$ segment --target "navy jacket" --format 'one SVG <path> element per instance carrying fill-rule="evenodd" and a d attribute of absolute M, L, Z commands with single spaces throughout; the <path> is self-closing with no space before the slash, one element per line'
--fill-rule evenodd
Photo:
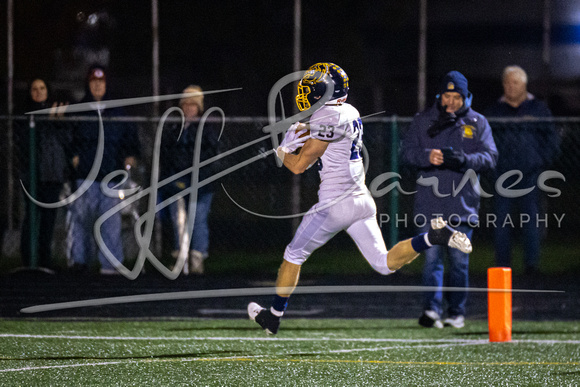
<path fill-rule="evenodd" d="M 519 107 L 515 108 L 508 104 L 501 97 L 496 103 L 486 110 L 485 114 L 492 122 L 493 133 L 499 152 L 499 157 L 496 171 L 499 176 L 509 170 L 519 170 L 526 174 L 537 174 L 550 165 L 559 152 L 560 140 L 554 124 L 550 122 L 526 119 L 521 122 L 511 122 L 493 121 L 494 117 L 502 118 L 511 117 L 527 118 L 536 117 L 541 118 L 552 117 L 551 111 L 545 103 L 535 98 L 531 94 Z"/>
<path fill-rule="evenodd" d="M 490 127 L 485 117 L 469 108 L 453 123 L 432 137 L 428 134 L 428 130 L 436 124 L 439 119 L 438 101 L 431 107 L 415 116 L 408 132 L 403 140 L 402 149 L 403 161 L 418 169 L 418 179 L 435 178 L 438 183 L 438 192 L 442 195 L 436 195 L 432 186 L 424 186 L 417 183 L 415 198 L 415 214 L 422 214 L 429 220 L 436 214 L 441 214 L 446 219 L 457 220 L 457 216 L 464 222 L 476 223 L 479 209 L 480 196 L 469 182 L 457 193 L 453 194 L 455 188 L 459 187 L 466 171 L 471 169 L 477 173 L 494 168 L 498 155 Z M 453 170 L 443 166 L 434 166 L 429 161 L 429 154 L 432 149 L 441 149 L 450 147 L 457 151 L 462 150 L 465 154 L 465 164 L 458 170 Z"/>
<path fill-rule="evenodd" d="M 193 161 L 195 146 L 195 142 L 199 126 L 197 122 L 186 123 L 180 137 L 181 124 L 173 125 L 163 130 L 162 139 L 160 150 L 160 169 L 159 180 L 161 181 L 193 166 Z M 204 125 L 200 153 L 200 161 L 202 162 L 219 154 L 218 130 L 215 126 L 206 122 Z M 201 182 L 219 171 L 218 162 L 214 162 L 201 168 L 199 174 L 199 181 Z M 167 186 L 170 191 L 174 185 L 180 190 L 191 185 L 191 174 L 187 174 Z M 200 188 L 199 192 L 204 193 L 213 192 L 214 188 L 214 184 L 207 184 Z"/>
<path fill-rule="evenodd" d="M 140 146 L 137 127 L 134 123 L 123 121 L 107 121 L 106 118 L 124 116 L 125 114 L 123 108 L 110 108 L 102 111 L 105 142 L 103 158 L 96 181 L 100 181 L 108 174 L 116 170 L 120 170 L 124 169 L 124 160 L 130 156 L 136 157 L 140 156 Z M 75 178 L 80 179 L 86 178 L 91 168 L 95 158 L 98 142 L 98 126 L 99 124 L 97 120 L 80 120 L 73 133 L 73 138 L 71 147 L 73 156 L 79 156 L 79 164 L 76 170 Z M 96 111 L 83 113 L 83 116 L 92 119 L 99 116 Z M 79 102 L 88 102 L 93 101 L 91 94 L 88 93 L 89 97 L 86 97 Z"/>

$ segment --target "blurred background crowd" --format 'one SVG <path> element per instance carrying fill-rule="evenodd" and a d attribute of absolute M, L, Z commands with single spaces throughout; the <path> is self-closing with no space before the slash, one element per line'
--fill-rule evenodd
<path fill-rule="evenodd" d="M 95 63 L 103 70 L 107 86 L 107 99 L 176 94 L 195 83 L 205 91 L 241 88 L 232 92 L 205 95 L 202 105 L 222 108 L 227 118 L 225 135 L 220 138 L 220 148 L 228 150 L 264 135 L 261 129 L 267 124 L 269 92 L 280 78 L 320 61 L 338 62 L 352 80 L 349 100 L 364 116 L 381 113 L 365 121 L 365 140 L 372 162 L 367 176 L 368 182 L 387 171 L 399 172 L 406 190 L 415 183 L 414 174 L 398 161 L 398 145 L 415 113 L 433 104 L 441 77 L 450 70 L 460 70 L 469 80 L 473 109 L 483 113 L 503 95 L 502 72 L 507 65 L 521 65 L 527 73 L 527 89 L 546 105 L 556 119 L 552 122 L 559 148 L 547 166 L 560 171 L 567 179 L 555 183 L 563 194 L 558 198 L 544 198 L 541 213 L 549 215 L 550 223 L 542 226 L 542 237 L 555 242 L 580 223 L 573 193 L 579 182 L 574 175 L 580 152 L 580 56 L 580 0 L 486 1 L 393 1 L 370 4 L 351 1 L 289 1 L 273 4 L 264 1 L 210 2 L 172 1 L 17 1 L 7 0 L 0 9 L 3 38 L 0 42 L 0 110 L 2 133 L 1 187 L 4 200 L 2 208 L 3 255 L 19 255 L 24 248 L 6 241 L 20 239 L 20 229 L 26 230 L 28 205 L 19 182 L 29 170 L 30 140 L 17 131 L 30 128 L 30 120 L 22 114 L 36 108 L 52 106 L 52 102 L 71 104 L 86 99 Z M 304 176 L 299 184 L 266 160 L 235 172 L 219 181 L 226 188 L 217 189 L 210 220 L 214 248 L 229 250 L 252 248 L 280 250 L 291 234 L 292 220 L 276 223 L 240 210 L 224 192 L 228 189 L 241 206 L 266 215 L 285 213 L 309 207 L 315 173 Z M 122 114 L 137 134 L 134 141 L 124 139 L 123 156 L 136 156 L 135 164 L 120 163 L 133 166 L 132 179 L 145 187 L 148 183 L 157 118 L 168 108 L 183 103 L 178 99 L 125 107 Z M 390 193 L 376 198 L 380 214 L 412 214 L 412 197 Z M 283 88 L 275 115 L 294 114 L 294 86 Z M 31 105 L 32 82 L 37 79 L 45 80 L 50 105 Z M 267 140 L 222 162 L 223 169 L 269 149 Z M 392 222 L 382 226 L 388 245 L 413 232 Z M 54 214 L 60 244 L 66 246 L 67 212 Z M 123 214 L 121 226 L 131 241 L 134 213 Z M 496 134 L 518 125 L 489 118 Z M 60 120 L 71 130 L 80 123 L 62 114 Z M 125 254 L 135 256 L 136 246 L 125 243 Z M 492 201 L 482 201 L 482 212 L 492 212 Z M 493 230 L 478 230 L 481 235 L 491 239 Z M 562 225 L 552 218 L 564 214 Z M 63 153 L 68 163 L 75 155 Z M 492 178 L 482 183 L 493 188 Z M 70 248 L 61 245 L 58 255 Z M 167 256 L 176 255 L 172 245 Z M 73 133 L 61 133 L 61 140 Z"/>

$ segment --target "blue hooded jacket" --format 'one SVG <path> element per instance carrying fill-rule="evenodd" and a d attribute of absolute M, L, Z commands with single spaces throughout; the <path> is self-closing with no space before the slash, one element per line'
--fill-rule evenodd
<path fill-rule="evenodd" d="M 104 134 L 104 150 L 103 159 L 95 181 L 100 181 L 107 175 L 116 170 L 121 170 L 125 168 L 124 161 L 128 156 L 140 157 L 140 145 L 137 125 L 131 122 L 123 121 L 111 121 L 110 118 L 126 116 L 124 109 L 118 108 L 109 108 L 102 111 Z M 75 179 L 86 179 L 95 159 L 98 142 L 99 123 L 95 118 L 99 116 L 97 111 L 84 112 L 82 116 L 87 117 L 86 121 L 79 121 L 74 131 L 71 147 L 73 156 L 79 156 L 79 164 L 76 170 Z M 79 103 L 93 102 L 94 98 L 90 92 L 87 81 L 87 87 L 85 96 Z M 102 100 L 109 100 L 108 90 Z"/>
<path fill-rule="evenodd" d="M 468 181 L 459 192 L 455 192 L 463 179 L 466 171 L 473 170 L 476 174 L 494 168 L 497 160 L 498 154 L 490 126 L 484 116 L 472 110 L 470 106 L 471 98 L 464 100 L 464 106 L 457 111 L 457 115 L 448 115 L 439 100 L 431 107 L 415 116 L 402 143 L 402 157 L 404 162 L 418 169 L 418 182 L 437 182 L 437 195 L 432 184 L 426 185 L 417 184 L 415 197 L 415 215 L 422 214 L 429 220 L 439 214 L 447 219 L 457 220 L 458 216 L 462 222 L 477 223 L 480 200 L 480 192 Z M 450 168 L 445 165 L 437 166 L 430 164 L 429 155 L 432 149 L 443 149 L 451 148 L 464 154 L 465 162 L 458 168 Z M 465 94 L 470 97 L 470 93 Z"/>

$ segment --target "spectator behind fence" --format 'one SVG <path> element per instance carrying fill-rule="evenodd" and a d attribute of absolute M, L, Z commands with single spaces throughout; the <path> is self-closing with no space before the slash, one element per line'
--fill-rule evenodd
<path fill-rule="evenodd" d="M 160 181 L 173 176 L 193 166 L 196 136 L 199 129 L 199 118 L 204 110 L 204 98 L 201 87 L 192 85 L 184 89 L 182 93 L 200 93 L 180 100 L 179 106 L 183 111 L 186 120 L 182 131 L 180 122 L 164 129 L 162 138 L 160 158 Z M 190 242 L 188 257 L 188 272 L 196 274 L 204 274 L 204 260 L 209 256 L 209 229 L 208 218 L 214 193 L 212 184 L 203 186 L 197 190 L 197 197 L 194 224 Z M 179 214 L 179 202 L 174 202 L 160 212 L 160 216 L 163 232 L 164 244 L 169 244 L 172 251 L 171 255 L 177 259 L 181 241 L 187 226 Z M 216 128 L 206 123 L 204 127 L 201 142 L 200 161 L 204 161 L 218 154 L 218 134 Z M 172 181 L 159 189 L 158 198 L 159 202 L 170 198 L 191 186 L 191 172 Z M 199 182 L 211 176 L 216 169 L 215 162 L 200 169 Z M 188 213 L 189 201 L 189 196 L 184 196 L 185 212 Z"/>
<path fill-rule="evenodd" d="M 58 120 L 63 113 L 66 103 L 56 102 L 47 82 L 40 78 L 35 78 L 29 85 L 27 98 L 22 113 L 49 108 L 54 108 L 46 120 L 46 116 L 35 117 L 31 115 L 28 120 L 18 131 L 18 144 L 20 152 L 21 179 L 28 193 L 31 193 L 32 176 L 34 176 L 35 190 L 34 199 L 44 203 L 54 203 L 59 201 L 59 197 L 70 171 L 67 154 L 70 150 L 71 132 L 66 123 Z M 57 210 L 35 205 L 28 197 L 24 196 L 25 214 L 22 224 L 20 246 L 22 263 L 26 268 L 32 265 L 31 259 L 34 249 L 38 260 L 38 266 L 49 269 L 53 269 L 52 254 L 53 233 L 57 214 Z M 36 226 L 34 231 L 31 220 L 33 206 L 36 213 Z M 36 235 L 36 242 L 33 250 L 33 231 Z M 31 163 L 31 155 L 35 155 L 35 163 Z M 31 134 L 34 129 L 35 135 L 31 139 Z M 33 154 L 30 146 L 34 146 Z"/>
<path fill-rule="evenodd" d="M 97 246 L 93 230 L 96 220 L 108 210 L 120 202 L 120 198 L 107 196 L 100 188 L 102 179 L 113 171 L 136 167 L 136 159 L 140 154 L 138 132 L 135 124 L 122 121 L 112 121 L 107 119 L 125 115 L 122 108 L 104 108 L 100 112 L 103 118 L 104 134 L 104 152 L 100 168 L 88 190 L 70 205 L 70 222 L 68 246 L 69 250 L 69 263 L 74 271 L 83 272 L 89 270 L 97 250 L 101 267 L 100 274 L 117 274 L 116 266 L 124 261 L 123 247 L 121 233 L 121 213 L 117 212 L 105 221 L 99 231 L 104 245 Z M 74 131 L 72 144 L 73 164 L 75 171 L 76 185 L 73 190 L 77 189 L 87 178 L 96 156 L 98 142 L 99 122 L 91 119 L 98 117 L 97 110 L 82 113 L 88 119 L 79 121 Z M 86 95 L 80 102 L 97 102 L 109 99 L 105 69 L 99 66 L 91 66 L 86 82 Z M 110 262 L 103 253 L 104 246 L 114 255 L 116 261 Z M 117 183 L 119 178 L 109 184 L 110 189 Z"/>
<path fill-rule="evenodd" d="M 537 223 L 541 205 L 541 196 L 536 184 L 539 174 L 549 167 L 558 152 L 559 138 L 553 123 L 528 119 L 532 117 L 547 118 L 552 117 L 551 111 L 545 103 L 537 99 L 527 91 L 527 74 L 520 66 L 507 66 L 503 72 L 502 79 L 504 95 L 484 112 L 487 117 L 520 117 L 522 122 L 497 122 L 492 125 L 495 139 L 499 152 L 499 156 L 495 180 L 508 171 L 520 171 L 523 176 L 519 183 L 510 188 L 514 190 L 535 187 L 531 192 L 521 197 L 510 198 L 500 194 L 495 194 L 495 212 L 497 219 L 494 238 L 496 262 L 498 266 L 511 267 L 512 229 L 521 229 L 523 240 L 525 274 L 536 274 L 539 265 L 541 232 Z M 517 176 L 513 176 L 502 185 L 509 188 L 516 180 Z M 520 223 L 520 216 L 526 218 L 525 214 L 529 217 L 528 221 Z M 512 213 L 516 209 L 520 211 L 516 214 Z"/>
<path fill-rule="evenodd" d="M 402 145 L 402 155 L 405 162 L 417 168 L 421 178 L 426 182 L 430 179 L 432 184 L 417 185 L 414 206 L 415 218 L 425 218 L 424 232 L 428 229 L 430 219 L 440 216 L 449 221 L 454 228 L 464 233 L 471 239 L 473 228 L 477 223 L 480 200 L 479 194 L 472 184 L 465 185 L 459 192 L 455 193 L 466 173 L 477 173 L 493 168 L 497 159 L 497 152 L 490 127 L 485 117 L 471 109 L 472 95 L 468 90 L 468 81 L 460 72 L 452 71 L 445 75 L 439 87 L 439 94 L 433 106 L 415 116 Z M 465 307 L 467 295 L 469 254 L 443 246 L 435 246 L 425 251 L 425 262 L 423 272 L 423 285 L 438 289 L 425 294 L 424 310 L 419 320 L 419 324 L 425 327 L 441 327 L 447 325 L 459 328 L 464 326 Z M 441 289 L 444 283 L 444 256 L 448 253 L 450 268 L 447 286 L 466 289 L 443 293 Z M 444 311 L 444 296 L 447 303 L 447 317 L 442 323 L 441 318 Z"/>

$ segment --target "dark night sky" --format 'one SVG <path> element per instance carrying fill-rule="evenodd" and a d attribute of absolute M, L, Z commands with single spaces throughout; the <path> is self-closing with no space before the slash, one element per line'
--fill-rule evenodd
<path fill-rule="evenodd" d="M 207 90 L 241 87 L 243 91 L 208 98 L 208 104 L 221 106 L 228 115 L 267 115 L 266 102 L 271 87 L 278 79 L 292 71 L 293 39 L 293 1 L 278 2 L 241 0 L 233 2 L 178 1 L 159 1 L 161 94 L 176 93 L 194 82 Z M 15 71 L 16 103 L 22 97 L 28 79 L 37 74 L 44 74 L 58 91 L 71 93 L 73 99 L 82 93 L 84 75 L 89 63 L 98 59 L 107 63 L 109 70 L 109 86 L 117 97 L 137 97 L 151 94 L 151 1 L 79 1 L 15 0 Z M 327 1 L 308 2 L 303 0 L 302 68 L 319 61 L 332 61 L 343 67 L 351 78 L 351 100 L 364 115 L 381 110 L 402 115 L 412 115 L 417 109 L 417 81 L 418 1 L 387 1 L 383 2 Z M 504 65 L 518 63 L 526 66 L 536 93 L 547 98 L 556 91 L 546 91 L 547 74 L 541 63 L 542 15 L 542 0 L 505 2 L 453 1 L 429 1 L 428 78 L 428 104 L 432 100 L 439 77 L 449 70 L 460 70 L 470 79 L 470 87 L 475 96 L 474 107 L 481 110 L 501 93 L 499 76 Z M 95 13 L 100 16 L 97 26 L 88 28 L 87 17 Z M 6 58 L 6 32 L 3 28 L 0 51 Z M 148 114 L 150 107 L 142 106 L 135 113 Z M 5 21 L 6 9 L 2 6 L 0 17 Z M 6 63 L 1 63 L 2 74 L 6 73 Z M 560 81 L 551 79 L 550 84 L 554 87 Z M 6 101 L 4 91 L 0 101 Z"/>

